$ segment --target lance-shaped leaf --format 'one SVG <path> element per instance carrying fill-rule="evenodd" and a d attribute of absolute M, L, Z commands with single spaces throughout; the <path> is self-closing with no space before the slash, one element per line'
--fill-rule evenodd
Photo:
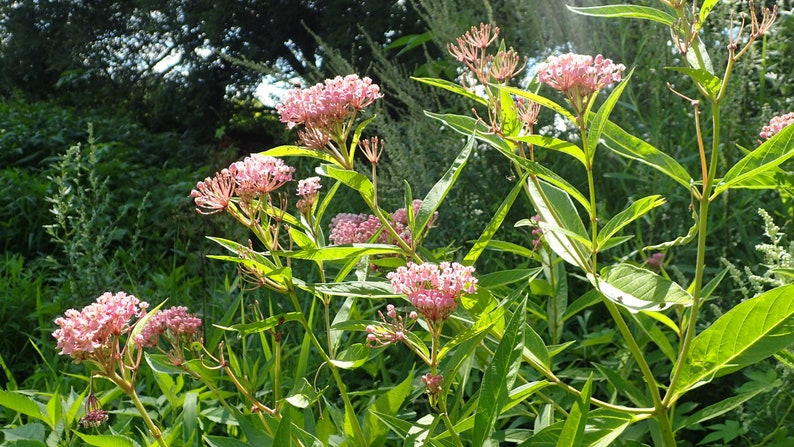
<path fill-rule="evenodd" d="M 623 228 L 632 222 L 646 214 L 655 208 L 665 203 L 665 199 L 658 195 L 652 195 L 638 200 L 634 202 L 628 207 L 610 219 L 600 231 L 597 237 L 597 249 L 600 251 L 608 240 Z"/>
<path fill-rule="evenodd" d="M 592 392 L 592 373 L 584 386 L 580 395 L 577 399 L 566 420 L 556 444 L 557 447 L 578 447 L 582 445 L 586 426 L 588 421 L 588 417 L 590 404 L 590 399 Z"/>
<path fill-rule="evenodd" d="M 526 298 L 524 298 L 516 309 L 505 329 L 504 335 L 496 349 L 492 360 L 487 366 L 484 372 L 479 394 L 479 401 L 474 420 L 474 429 L 472 435 L 472 446 L 481 447 L 490 436 L 497 418 L 506 404 L 521 363 L 521 354 L 523 347 L 524 330 L 525 326 Z"/>
<path fill-rule="evenodd" d="M 415 77 L 410 78 L 414 80 L 435 87 L 441 88 L 460 95 L 472 100 L 483 105 L 487 105 L 488 103 L 486 99 L 464 88 L 459 84 L 444 80 L 435 78 Z"/>
<path fill-rule="evenodd" d="M 374 196 L 374 188 L 370 180 L 366 176 L 355 171 L 344 169 L 334 165 L 325 164 L 314 169 L 318 174 L 335 179 L 359 192 L 368 203 L 372 203 Z"/>
<path fill-rule="evenodd" d="M 722 82 L 720 78 L 705 70 L 688 67 L 665 67 L 666 69 L 680 72 L 688 75 L 702 86 L 710 96 L 712 99 L 716 97 L 721 88 Z"/>
<path fill-rule="evenodd" d="M 562 115 L 574 123 L 575 118 L 571 112 L 561 105 L 549 99 L 532 92 L 513 87 L 505 86 L 497 86 L 506 92 L 528 99 L 554 111 Z"/>
<path fill-rule="evenodd" d="M 265 151 L 261 153 L 262 155 L 276 157 L 281 157 L 290 156 L 314 158 L 328 163 L 339 164 L 337 160 L 329 154 L 323 151 L 305 148 L 293 145 L 283 145 Z"/>
<path fill-rule="evenodd" d="M 699 17 L 698 24 L 702 26 L 711 11 L 718 2 L 720 0 L 703 0 L 700 6 Z"/>
<path fill-rule="evenodd" d="M 524 136 L 511 138 L 512 141 L 518 141 L 549 149 L 557 151 L 568 155 L 574 158 L 585 166 L 587 164 L 583 150 L 575 144 L 567 141 L 552 137 L 541 135 L 528 135 Z"/>
<path fill-rule="evenodd" d="M 588 273 L 591 269 L 587 261 L 591 250 L 580 241 L 583 237 L 586 241 L 586 230 L 568 194 L 562 190 L 541 180 L 530 178 L 527 182 L 530 198 L 536 210 L 543 220 L 550 228 L 544 229 L 544 239 L 551 249 L 566 262 L 577 266 Z M 577 234 L 579 238 L 570 237 L 570 233 Z M 567 230 L 568 234 L 553 228 Z"/>
<path fill-rule="evenodd" d="M 691 177 L 684 167 L 674 159 L 648 143 L 628 133 L 617 125 L 610 121 L 605 124 L 602 134 L 602 138 L 605 146 L 617 154 L 627 158 L 639 161 L 663 173 L 689 190 Z"/>
<path fill-rule="evenodd" d="M 715 187 L 712 199 L 725 190 L 741 183 L 757 175 L 765 173 L 775 169 L 784 162 L 794 156 L 794 125 L 789 125 L 743 158 L 728 171 L 720 183 Z"/>
<path fill-rule="evenodd" d="M 675 17 L 664 11 L 649 7 L 630 5 L 603 5 L 605 6 L 583 7 L 577 7 L 567 6 L 569 10 L 582 15 L 610 18 L 634 18 L 654 21 L 671 27 L 676 21 Z"/>
<path fill-rule="evenodd" d="M 760 361 L 791 345 L 794 341 L 794 285 L 787 285 L 769 291 L 741 303 L 719 318 L 709 327 L 693 339 L 690 350 L 682 367 L 679 378 L 670 391 L 673 401 L 691 389 L 711 381 L 715 377 L 730 373 Z"/>
<path fill-rule="evenodd" d="M 600 279 L 588 274 L 588 278 L 598 291 L 610 300 L 632 312 L 638 312 L 642 310 L 663 310 L 675 304 L 689 306 L 693 304 L 693 297 L 679 285 L 649 270 L 627 264 L 618 264 L 603 269 Z"/>
<path fill-rule="evenodd" d="M 447 125 L 452 129 L 468 137 L 473 135 L 479 140 L 485 142 L 502 151 L 513 151 L 512 146 L 504 139 L 494 134 L 489 132 L 489 128 L 480 120 L 465 115 L 447 114 L 436 114 L 425 110 L 424 114 L 431 118 L 438 120 Z"/>
<path fill-rule="evenodd" d="M 474 146 L 475 138 L 469 138 L 469 140 L 440 180 L 432 187 L 423 200 L 421 205 L 415 217 L 416 228 L 414 230 L 415 239 L 422 240 L 434 215 L 458 178 L 466 164 Z"/>
<path fill-rule="evenodd" d="M 604 129 L 608 122 L 608 118 L 623 91 L 626 87 L 633 73 L 633 68 L 629 73 L 614 89 L 607 98 L 593 117 L 590 123 L 590 129 L 588 132 L 588 138 L 586 147 L 584 148 L 586 153 L 592 160 Z"/>
<path fill-rule="evenodd" d="M 305 284 L 299 287 L 314 292 L 318 292 L 334 296 L 338 296 L 368 298 L 392 298 L 402 296 L 396 293 L 390 282 L 384 281 L 354 281 L 350 282 Z"/>
<path fill-rule="evenodd" d="M 230 327 L 226 327 L 218 325 L 212 325 L 222 330 L 238 332 L 242 335 L 246 335 L 268 331 L 287 322 L 296 321 L 301 321 L 301 314 L 297 312 L 289 312 L 283 314 L 275 315 L 262 320 L 249 323 L 242 323 L 233 325 Z"/>
<path fill-rule="evenodd" d="M 318 248 L 319 249 L 291 251 L 272 252 L 281 256 L 297 259 L 303 259 L 321 261 L 349 260 L 351 258 L 358 258 L 369 255 L 388 254 L 395 254 L 402 253 L 402 250 L 397 246 L 386 244 L 361 244 L 355 243 L 353 244 L 337 245 Z"/>

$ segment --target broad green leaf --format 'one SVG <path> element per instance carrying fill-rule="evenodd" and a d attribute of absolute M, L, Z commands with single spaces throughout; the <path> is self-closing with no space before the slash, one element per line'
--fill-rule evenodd
<path fill-rule="evenodd" d="M 84 442 L 88 445 L 98 447 L 134 447 L 135 445 L 132 439 L 124 436 L 116 435 L 91 435 L 75 432 L 76 435 Z"/>
<path fill-rule="evenodd" d="M 277 446 L 292 447 L 293 445 L 291 434 L 291 412 L 288 408 L 287 411 L 280 412 L 281 418 L 274 436 L 272 445 Z"/>
<path fill-rule="evenodd" d="M 641 310 L 663 310 L 675 304 L 689 306 L 693 304 L 693 297 L 679 285 L 649 270 L 627 264 L 620 263 L 606 268 L 602 271 L 600 279 L 588 274 L 588 278 L 591 282 L 605 297 L 632 312 L 637 312 Z"/>
<path fill-rule="evenodd" d="M 48 419 L 44 413 L 46 410 L 44 406 L 35 401 L 31 398 L 16 392 L 0 390 L 0 406 L 4 407 L 10 410 L 42 421 L 48 423 Z"/>
<path fill-rule="evenodd" d="M 687 61 L 690 66 L 696 69 L 702 69 L 714 75 L 715 72 L 714 68 L 705 44 L 699 36 L 695 42 L 695 44 L 690 46 L 686 54 Z"/>
<path fill-rule="evenodd" d="M 581 390 L 581 394 L 577 399 L 566 419 L 556 445 L 558 447 L 578 447 L 582 445 L 584 436 L 585 428 L 587 424 L 592 390 L 592 374 Z"/>
<path fill-rule="evenodd" d="M 587 135 L 587 146 L 584 147 L 586 155 L 592 160 L 595 155 L 597 146 L 605 127 L 609 121 L 608 119 L 610 114 L 628 83 L 633 73 L 633 68 L 629 73 L 613 90 L 592 118 Z"/>
<path fill-rule="evenodd" d="M 523 186 L 523 182 L 526 181 L 526 175 L 519 180 L 504 199 L 479 237 L 472 247 L 463 259 L 462 264 L 468 266 L 474 265 L 477 260 L 485 249 L 492 242 L 492 239 L 500 227 L 507 215 L 515 200 Z"/>
<path fill-rule="evenodd" d="M 355 243 L 353 244 L 337 245 L 324 247 L 313 250 L 306 250 L 275 252 L 272 253 L 295 259 L 303 259 L 319 261 L 332 261 L 343 260 L 347 261 L 351 258 L 359 258 L 365 256 L 384 254 L 399 254 L 403 252 L 399 247 L 387 244 L 361 244 Z"/>
<path fill-rule="evenodd" d="M 46 429 L 44 425 L 40 423 L 35 422 L 33 423 L 29 423 L 13 428 L 5 428 L 1 430 L 4 436 L 4 440 L 3 445 L 17 446 L 32 445 L 45 447 Z"/>
<path fill-rule="evenodd" d="M 398 412 L 407 398 L 411 393 L 413 389 L 412 382 L 414 377 L 412 372 L 400 383 L 381 393 L 368 407 L 363 417 L 363 429 L 367 441 L 367 445 L 371 447 L 377 447 L 385 444 L 389 431 L 389 427 L 381 423 L 379 417 L 374 414 L 375 411 L 380 415 L 384 415 L 395 416 Z"/>
<path fill-rule="evenodd" d="M 578 145 L 567 141 L 552 137 L 541 135 L 529 135 L 525 136 L 511 138 L 512 141 L 518 141 L 553 150 L 569 155 L 579 161 L 583 166 L 587 165 L 584 152 Z"/>
<path fill-rule="evenodd" d="M 583 440 L 583 445 L 590 447 L 611 447 L 620 436 L 634 421 L 632 415 L 622 412 L 604 409 L 597 409 L 589 413 L 588 422 Z"/>
<path fill-rule="evenodd" d="M 293 145 L 283 145 L 265 151 L 261 153 L 262 155 L 276 157 L 292 156 L 303 157 L 308 157 L 318 159 L 322 161 L 334 164 L 340 164 L 336 159 L 326 152 L 318 150 L 310 149 L 305 148 Z"/>
<path fill-rule="evenodd" d="M 706 20 L 711 11 L 714 7 L 720 0 L 703 0 L 700 6 L 699 17 L 699 21 L 700 27 Z"/>
<path fill-rule="evenodd" d="M 501 114 L 501 132 L 506 138 L 511 139 L 519 134 L 522 127 L 518 118 L 515 104 L 509 92 L 499 89 Z"/>
<path fill-rule="evenodd" d="M 527 182 L 529 195 L 535 209 L 545 224 L 567 230 L 586 239 L 586 230 L 568 194 L 562 190 L 541 180 L 530 178 Z M 565 261 L 578 267 L 586 272 L 592 271 L 588 262 L 590 250 L 579 241 L 561 232 L 549 229 L 544 231 L 544 239 L 551 249 Z"/>
<path fill-rule="evenodd" d="M 343 169 L 336 165 L 326 164 L 315 168 L 316 172 L 321 175 L 332 178 L 359 192 L 364 199 L 368 204 L 372 203 L 375 195 L 374 188 L 369 178 L 362 174 L 355 171 Z"/>
<path fill-rule="evenodd" d="M 760 361 L 791 345 L 794 341 L 794 285 L 787 285 L 769 291 L 739 304 L 716 320 L 713 324 L 693 339 L 686 361 L 681 370 L 679 379 L 671 390 L 673 401 L 691 389 L 709 382 L 714 378 L 737 370 Z"/>
<path fill-rule="evenodd" d="M 198 443 L 200 435 L 200 431 L 198 429 L 198 413 L 200 397 L 200 393 L 196 390 L 191 390 L 184 394 L 184 397 L 182 407 L 183 411 L 182 412 L 182 438 L 184 446 L 195 445 L 199 445 Z"/>
<path fill-rule="evenodd" d="M 621 156 L 639 161 L 663 173 L 689 190 L 692 177 L 676 160 L 644 141 L 628 133 L 618 126 L 610 121 L 605 124 L 602 136 L 603 141 L 606 147 Z"/>
<path fill-rule="evenodd" d="M 429 230 L 429 226 L 434 215 L 458 178 L 466 164 L 475 144 L 475 138 L 469 138 L 469 140 L 440 180 L 434 184 L 423 200 L 421 205 L 415 217 L 416 225 L 414 237 L 419 240 L 423 239 L 425 233 Z"/>
<path fill-rule="evenodd" d="M 561 105 L 549 99 L 535 93 L 513 87 L 505 86 L 496 86 L 502 90 L 515 95 L 528 99 L 554 111 L 562 115 L 574 123 L 575 118 L 571 112 Z"/>
<path fill-rule="evenodd" d="M 720 90 L 722 83 L 721 79 L 706 70 L 687 67 L 665 67 L 666 69 L 683 73 L 689 76 L 703 87 L 712 99 L 716 98 Z"/>
<path fill-rule="evenodd" d="M 751 152 L 729 169 L 722 180 L 715 187 L 711 200 L 723 191 L 752 177 L 774 169 L 794 155 L 794 126 L 787 126 L 778 133 Z"/>
<path fill-rule="evenodd" d="M 524 298 L 516 308 L 505 329 L 504 334 L 497 347 L 491 360 L 483 373 L 482 385 L 479 392 L 479 400 L 476 411 L 472 436 L 472 446 L 477 447 L 483 446 L 493 430 L 497 418 L 506 404 L 520 365 L 524 334 L 526 306 L 526 298 Z"/>
<path fill-rule="evenodd" d="M 536 253 L 529 248 L 510 242 L 498 240 L 490 240 L 487 244 L 487 249 L 499 252 L 511 253 L 520 256 L 531 259 L 536 259 L 537 257 Z"/>
<path fill-rule="evenodd" d="M 598 234 L 597 239 L 598 250 L 600 250 L 608 240 L 623 228 L 632 222 L 646 214 L 655 208 L 665 203 L 665 199 L 658 195 L 652 195 L 635 201 L 624 210 L 611 218 L 601 229 Z"/>
<path fill-rule="evenodd" d="M 460 85 L 452 82 L 441 79 L 434 78 L 414 77 L 410 78 L 414 80 L 435 87 L 441 88 L 460 95 L 486 106 L 488 103 L 486 99 L 464 88 Z"/>
<path fill-rule="evenodd" d="M 675 17 L 664 11 L 655 8 L 631 5 L 603 5 L 605 6 L 583 7 L 577 7 L 567 6 L 569 10 L 582 15 L 610 18 L 634 18 L 654 21 L 671 27 L 676 21 Z"/>
<path fill-rule="evenodd" d="M 358 368 L 364 364 L 369 358 L 370 349 L 364 344 L 359 343 L 352 345 L 338 355 L 335 359 L 331 359 L 330 362 L 337 367 L 343 369 L 353 369 Z"/>

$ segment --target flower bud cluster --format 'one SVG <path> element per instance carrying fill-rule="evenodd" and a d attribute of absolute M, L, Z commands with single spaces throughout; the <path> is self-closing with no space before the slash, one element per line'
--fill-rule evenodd
<path fill-rule="evenodd" d="M 377 231 L 381 232 L 376 242 L 385 244 L 394 243 L 390 234 L 382 230 L 381 222 L 376 216 L 369 214 L 362 214 L 340 213 L 331 220 L 329 240 L 336 245 L 359 243 L 367 243 Z M 402 240 L 411 245 L 412 237 L 408 224 L 408 216 L 406 208 L 400 208 L 391 214 L 393 227 Z M 415 216 L 421 205 L 422 201 L 417 199 L 412 202 L 412 208 Z M 428 225 L 432 226 L 437 216 L 437 212 Z"/>
<path fill-rule="evenodd" d="M 401 315 L 398 315 L 394 305 L 388 303 L 386 318 L 381 311 L 377 311 L 382 323 L 367 325 L 366 330 L 369 347 L 383 347 L 393 343 L 397 343 L 405 339 L 406 333 L 411 330 L 418 317 L 417 313 L 414 311 L 409 312 L 405 318 Z"/>
<path fill-rule="evenodd" d="M 401 267 L 387 275 L 396 292 L 407 295 L 412 303 L 429 322 L 440 322 L 446 319 L 457 307 L 457 299 L 465 293 L 474 293 L 477 280 L 472 275 L 474 267 L 466 266 L 456 263 L 443 262 L 438 265 L 429 263 L 417 264 L 409 262 L 407 266 Z"/>

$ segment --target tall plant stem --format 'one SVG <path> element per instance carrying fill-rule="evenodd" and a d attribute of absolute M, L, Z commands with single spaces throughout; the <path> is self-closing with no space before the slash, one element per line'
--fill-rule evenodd
<path fill-rule="evenodd" d="M 155 424 L 148 414 L 132 384 L 119 375 L 114 372 L 106 377 L 116 384 L 124 393 L 128 395 L 149 429 L 150 433 L 161 447 L 167 447 L 167 445 L 163 439 L 161 430 Z"/>
<path fill-rule="evenodd" d="M 697 254 L 695 269 L 695 278 L 693 288 L 693 300 L 684 337 L 679 350 L 679 355 L 672 374 L 669 388 L 663 402 L 667 405 L 671 405 L 677 383 L 680 378 L 680 374 L 687 359 L 692 341 L 696 334 L 697 319 L 701 302 L 701 296 L 704 277 L 706 250 L 706 243 L 708 227 L 708 214 L 712 191 L 718 162 L 719 150 L 719 134 L 720 114 L 719 103 L 715 102 L 712 105 L 712 117 L 713 135 L 711 159 L 707 178 L 703 179 L 703 193 L 699 200 L 698 231 Z"/>

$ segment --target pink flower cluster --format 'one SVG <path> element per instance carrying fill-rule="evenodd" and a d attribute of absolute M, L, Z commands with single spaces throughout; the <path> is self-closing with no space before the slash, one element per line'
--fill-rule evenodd
<path fill-rule="evenodd" d="M 183 306 L 176 306 L 163 310 L 159 311 L 150 318 L 147 323 L 135 339 L 137 345 L 143 347 L 153 347 L 157 346 L 160 336 L 168 333 L 175 338 L 179 338 L 183 336 L 189 338 L 194 336 L 198 331 L 202 323 L 200 319 L 194 315 L 189 313 L 187 308 Z"/>
<path fill-rule="evenodd" d="M 290 129 L 302 124 L 306 127 L 306 133 L 301 135 L 301 139 L 307 146 L 319 149 L 323 140 L 323 135 L 338 135 L 338 127 L 356 112 L 369 105 L 382 96 L 379 86 L 367 77 L 361 78 L 353 74 L 343 77 L 339 76 L 335 78 L 326 80 L 307 89 L 294 89 L 287 92 L 282 102 L 276 106 L 281 122 L 286 123 Z"/>
<path fill-rule="evenodd" d="M 242 161 L 233 163 L 228 169 L 235 177 L 237 187 L 236 191 L 238 195 L 243 196 L 261 194 L 267 194 L 279 188 L 287 182 L 292 181 L 292 174 L 296 169 L 287 165 L 280 159 L 255 153 L 246 158 Z"/>
<path fill-rule="evenodd" d="M 411 302 L 429 322 L 439 322 L 445 320 L 457 307 L 457 298 L 466 293 L 474 293 L 477 280 L 473 277 L 474 267 L 466 266 L 456 263 L 443 262 L 438 265 L 429 263 L 417 264 L 409 262 L 407 266 L 401 267 L 387 275 L 396 292 L 407 295 Z"/>
<path fill-rule="evenodd" d="M 794 111 L 786 114 L 778 116 L 773 117 L 766 126 L 763 127 L 760 133 L 760 137 L 765 140 L 770 138 L 779 132 L 784 128 L 794 123 Z"/>
<path fill-rule="evenodd" d="M 538 81 L 566 94 L 570 97 L 579 98 L 588 97 L 606 87 L 621 80 L 622 73 L 625 69 L 624 64 L 616 64 L 599 54 L 595 58 L 591 56 L 572 53 L 563 54 L 549 57 L 546 62 L 539 64 L 537 68 Z"/>
<path fill-rule="evenodd" d="M 57 341 L 57 347 L 62 355 L 69 355 L 78 360 L 83 360 L 91 357 L 94 352 L 103 348 L 107 348 L 119 336 L 129 331 L 130 327 L 129 323 L 132 318 L 142 316 L 149 305 L 134 296 L 121 292 L 115 294 L 108 292 L 97 298 L 95 302 L 85 307 L 80 311 L 71 308 L 65 312 L 64 316 L 55 320 L 55 324 L 61 327 L 52 333 Z"/>
<path fill-rule="evenodd" d="M 297 202 L 296 207 L 303 213 L 308 215 L 311 211 L 313 206 L 316 201 L 317 195 L 321 187 L 320 178 L 315 176 L 300 180 L 298 183 L 297 194 L 301 199 Z"/>
<path fill-rule="evenodd" d="M 340 213 L 331 220 L 329 240 L 336 245 L 367 242 L 382 226 L 377 217 L 369 214 L 360 214 Z M 408 226 L 407 209 L 401 208 L 391 214 L 394 229 L 406 243 L 410 244 L 413 239 Z M 376 242 L 383 243 L 391 243 L 391 237 L 387 232 L 383 231 Z M 422 201 L 417 199 L 412 202 L 414 216 L 419 211 Z M 437 213 L 428 225 L 434 224 Z"/>
<path fill-rule="evenodd" d="M 211 214 L 226 211 L 232 199 L 236 194 L 242 197 L 251 198 L 260 194 L 267 195 L 292 180 L 292 174 L 296 169 L 287 165 L 280 159 L 255 153 L 241 161 L 231 164 L 228 169 L 224 169 L 216 173 L 214 177 L 209 177 L 197 183 L 196 187 L 190 194 L 194 201 L 200 214 Z"/>

